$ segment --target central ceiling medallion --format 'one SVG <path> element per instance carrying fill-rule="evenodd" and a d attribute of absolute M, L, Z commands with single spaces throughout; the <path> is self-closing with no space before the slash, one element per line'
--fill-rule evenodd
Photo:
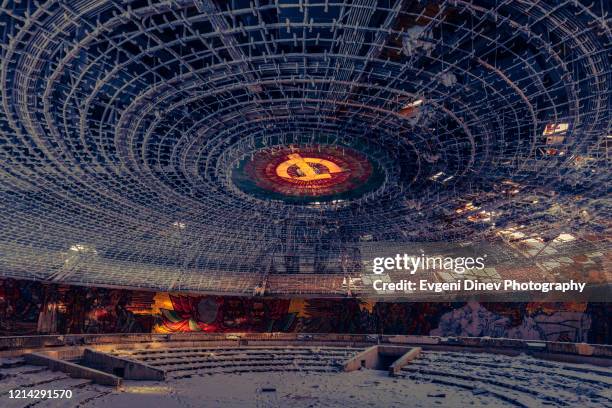
<path fill-rule="evenodd" d="M 363 154 L 347 147 L 326 145 L 310 145 L 308 146 L 293 146 L 262 149 L 243 161 L 233 173 L 233 181 L 243 191 L 261 198 L 276 199 L 297 203 L 304 203 L 355 198 L 379 184 L 381 171 Z"/>
<path fill-rule="evenodd" d="M 329 184 L 329 182 L 337 183 L 340 178 L 346 179 L 350 173 L 349 169 L 344 170 L 335 163 L 325 158 L 313 157 L 303 157 L 298 153 L 292 153 L 287 156 L 287 160 L 279 164 L 276 168 L 276 174 L 284 180 L 293 183 L 309 188 L 319 188 Z"/>

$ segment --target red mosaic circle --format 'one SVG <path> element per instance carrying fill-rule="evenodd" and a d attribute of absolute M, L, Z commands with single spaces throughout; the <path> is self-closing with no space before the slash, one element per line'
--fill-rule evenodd
<path fill-rule="evenodd" d="M 372 165 L 366 157 L 351 149 L 332 146 L 311 146 L 307 147 L 290 147 L 261 151 L 255 154 L 245 167 L 246 174 L 260 188 L 283 195 L 299 197 L 318 197 L 341 194 L 356 188 L 364 184 L 372 174 Z"/>

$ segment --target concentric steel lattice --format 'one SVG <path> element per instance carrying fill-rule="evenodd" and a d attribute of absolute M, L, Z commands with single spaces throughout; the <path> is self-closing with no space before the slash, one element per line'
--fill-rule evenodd
<path fill-rule="evenodd" d="M 568 253 L 578 253 L 586 238 L 591 251 L 610 248 L 607 240 L 611 90 L 610 3 L 605 0 L 538 1 L 280 0 L 135 0 L 15 1 L 4 1 L 0 10 L 0 223 L 0 274 L 58 281 L 156 288 L 248 292 L 274 274 L 344 274 L 375 243 L 425 241 L 455 242 L 535 239 L 545 243 L 567 234 Z M 287 200 L 281 188 L 272 196 L 251 193 L 235 182 L 243 162 L 293 146 L 309 149 L 345 147 L 371 164 L 376 182 L 354 194 L 327 200 Z M 299 276 L 278 292 L 300 293 Z M 313 165 L 314 173 L 330 172 Z"/>

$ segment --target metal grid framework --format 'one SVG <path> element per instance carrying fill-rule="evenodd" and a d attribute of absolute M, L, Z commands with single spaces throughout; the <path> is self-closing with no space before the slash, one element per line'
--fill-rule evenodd
<path fill-rule="evenodd" d="M 338 292 L 333 276 L 352 274 L 368 246 L 385 242 L 498 242 L 502 252 L 518 252 L 533 263 L 547 251 L 520 252 L 520 242 L 562 242 L 571 254 L 609 249 L 609 219 L 611 71 L 610 3 L 605 0 L 486 1 L 332 0 L 4 1 L 0 10 L 0 275 L 86 284 L 243 293 L 262 287 L 270 276 L 280 275 L 277 294 Z M 369 155 L 385 171 L 382 186 L 354 199 L 299 205 L 247 195 L 232 183 L 232 172 L 241 160 L 264 149 L 313 144 L 345 145 Z"/>

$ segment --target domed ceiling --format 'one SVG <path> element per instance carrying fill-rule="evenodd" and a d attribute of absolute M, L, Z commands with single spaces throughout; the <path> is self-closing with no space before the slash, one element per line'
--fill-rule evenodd
<path fill-rule="evenodd" d="M 346 258 L 358 264 L 367 252 L 384 243 L 495 243 L 511 252 L 509 236 L 550 242 L 563 234 L 571 236 L 571 252 L 609 248 L 611 108 L 611 7 L 608 1 L 498 1 L 320 0 L 28 1 L 4 1 L 0 10 L 0 209 L 0 274 L 61 282 L 194 291 L 249 292 L 270 275 L 283 275 L 288 286 L 304 275 L 346 275 Z"/>

